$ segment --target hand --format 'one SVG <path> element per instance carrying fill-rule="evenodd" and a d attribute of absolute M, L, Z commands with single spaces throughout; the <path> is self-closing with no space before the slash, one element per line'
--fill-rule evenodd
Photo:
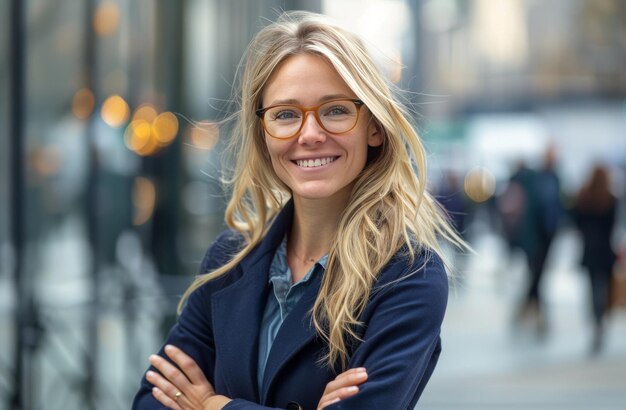
<path fill-rule="evenodd" d="M 319 402 L 317 410 L 323 409 L 327 406 L 354 395 L 359 391 L 358 386 L 367 380 L 368 376 L 366 372 L 366 369 L 361 367 L 347 370 L 339 375 L 332 381 L 328 383 L 322 397 Z"/>
<path fill-rule="evenodd" d="M 155 386 L 152 392 L 153 396 L 161 403 L 169 408 L 176 410 L 206 410 L 221 409 L 230 399 L 216 394 L 213 387 L 194 360 L 177 347 L 168 344 L 165 348 L 165 352 L 179 368 L 173 365 L 162 357 L 157 355 L 151 355 L 149 361 L 161 374 L 151 371 L 146 374 L 146 379 Z"/>

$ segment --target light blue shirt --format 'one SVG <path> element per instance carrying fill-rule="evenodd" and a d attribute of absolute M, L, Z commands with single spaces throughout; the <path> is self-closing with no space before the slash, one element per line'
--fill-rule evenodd
<path fill-rule="evenodd" d="M 326 268 L 328 254 L 319 259 L 315 264 L 299 282 L 292 284 L 292 273 L 288 265 L 286 252 L 287 238 L 285 237 L 277 249 L 271 264 L 269 274 L 269 281 L 272 285 L 273 291 L 269 293 L 264 312 L 260 329 L 258 359 L 258 368 L 257 372 L 259 393 L 262 389 L 266 363 L 273 343 L 283 321 L 304 294 L 311 284 L 313 275 L 323 274 Z"/>

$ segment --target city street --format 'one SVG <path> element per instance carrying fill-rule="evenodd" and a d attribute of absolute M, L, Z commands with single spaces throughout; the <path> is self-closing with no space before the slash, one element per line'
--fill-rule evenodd
<path fill-rule="evenodd" d="M 514 326 L 512 320 L 524 279 L 523 260 L 514 257 L 510 264 L 502 265 L 502 247 L 496 237 L 485 237 L 476 244 L 477 255 L 469 258 L 468 268 L 457 286 L 456 293 L 452 290 L 442 336 L 444 349 L 438 366 L 417 408 L 442 410 L 515 409 L 549 410 L 554 409 L 583 410 L 623 410 L 626 399 L 626 309 L 613 313 L 607 331 L 605 349 L 595 357 L 590 354 L 591 333 L 590 316 L 587 305 L 588 279 L 585 272 L 577 269 L 574 262 L 577 244 L 572 232 L 567 232 L 555 242 L 544 285 L 546 295 L 548 330 L 544 337 L 537 336 L 531 323 L 524 323 Z"/>

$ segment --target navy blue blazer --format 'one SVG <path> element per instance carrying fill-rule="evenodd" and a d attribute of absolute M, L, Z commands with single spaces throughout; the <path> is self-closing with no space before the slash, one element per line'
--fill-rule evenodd
<path fill-rule="evenodd" d="M 166 343 L 178 346 L 196 361 L 217 392 L 233 399 L 224 409 L 251 409 L 286 408 L 289 402 L 297 402 L 306 410 L 315 409 L 327 383 L 335 378 L 336 372 L 318 362 L 326 347 L 311 323 L 310 313 L 320 286 L 320 275 L 285 319 L 272 346 L 267 362 L 262 392 L 257 388 L 257 362 L 259 330 L 269 289 L 268 274 L 273 255 L 291 224 L 294 208 L 290 202 L 278 216 L 263 241 L 232 271 L 203 285 L 191 294 L 177 322 L 168 335 Z M 441 260 L 434 252 L 423 252 L 412 262 L 400 251 L 381 272 L 360 319 L 365 325 L 359 330 L 363 341 L 352 345 L 348 368 L 365 367 L 369 377 L 355 396 L 331 405 L 327 409 L 413 409 L 432 373 L 441 351 L 440 330 L 447 302 L 448 290 L 447 276 Z M 242 245 L 242 237 L 232 230 L 220 235 L 208 250 L 202 265 L 202 273 L 224 265 Z M 144 377 L 133 404 L 133 409 L 164 409 L 151 395 L 152 386 Z M 162 347 L 158 354 L 166 358 Z"/>

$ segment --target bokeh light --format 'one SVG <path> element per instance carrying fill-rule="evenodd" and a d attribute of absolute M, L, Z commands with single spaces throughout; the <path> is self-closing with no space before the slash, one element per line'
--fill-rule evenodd
<path fill-rule="evenodd" d="M 153 155 L 172 143 L 178 134 L 179 123 L 177 118 L 172 112 L 166 112 L 159 114 L 154 106 L 150 104 L 141 104 L 135 111 L 124 135 L 124 141 L 127 148 L 139 155 L 144 156 Z"/>
<path fill-rule="evenodd" d="M 128 119 L 130 115 L 130 108 L 124 99 L 118 95 L 114 95 L 107 98 L 103 104 L 101 111 L 101 115 L 104 122 L 110 126 L 116 128 L 122 126 Z"/>
<path fill-rule="evenodd" d="M 133 220 L 133 225 L 142 225 L 149 221 L 153 214 L 154 208 L 156 201 L 156 189 L 154 183 L 146 177 L 139 177 L 135 178 L 132 195 L 133 204 L 135 209 Z"/>
<path fill-rule="evenodd" d="M 468 197 L 475 202 L 479 203 L 484 202 L 491 198 L 495 192 L 496 184 L 496 180 L 494 174 L 486 168 L 480 167 L 476 167 L 469 171 L 466 175 L 464 182 L 464 188 Z"/>
<path fill-rule="evenodd" d="M 128 149 L 137 152 L 141 151 L 149 144 L 151 136 L 151 125 L 146 120 L 140 119 L 131 121 L 124 134 L 124 142 Z"/>
<path fill-rule="evenodd" d="M 32 151 L 30 157 L 31 161 L 30 161 L 32 170 L 38 175 L 42 177 L 50 177 L 55 175 L 59 172 L 62 162 L 61 154 L 57 147 L 50 145 L 48 146 L 39 146 Z"/>
<path fill-rule="evenodd" d="M 187 133 L 189 142 L 196 148 L 204 150 L 212 150 L 219 140 L 219 125 L 213 122 L 202 122 L 188 128 Z"/>
<path fill-rule="evenodd" d="M 151 104 L 141 104 L 135 111 L 133 115 L 133 120 L 143 120 L 151 124 L 157 117 L 158 113 L 155 107 Z"/>
<path fill-rule="evenodd" d="M 178 120 L 174 114 L 170 112 L 165 112 L 157 116 L 152 125 L 152 130 L 159 145 L 167 145 L 171 143 L 177 135 L 178 131 Z"/>
<path fill-rule="evenodd" d="M 94 107 L 95 103 L 95 99 L 93 94 L 91 90 L 87 88 L 80 88 L 74 95 L 72 101 L 72 111 L 75 117 L 81 120 L 85 120 L 92 114 Z"/>
<path fill-rule="evenodd" d="M 94 14 L 93 23 L 94 31 L 101 36 L 110 36 L 118 29 L 120 21 L 120 13 L 118 5 L 111 1 L 105 1 L 98 6 Z"/>

